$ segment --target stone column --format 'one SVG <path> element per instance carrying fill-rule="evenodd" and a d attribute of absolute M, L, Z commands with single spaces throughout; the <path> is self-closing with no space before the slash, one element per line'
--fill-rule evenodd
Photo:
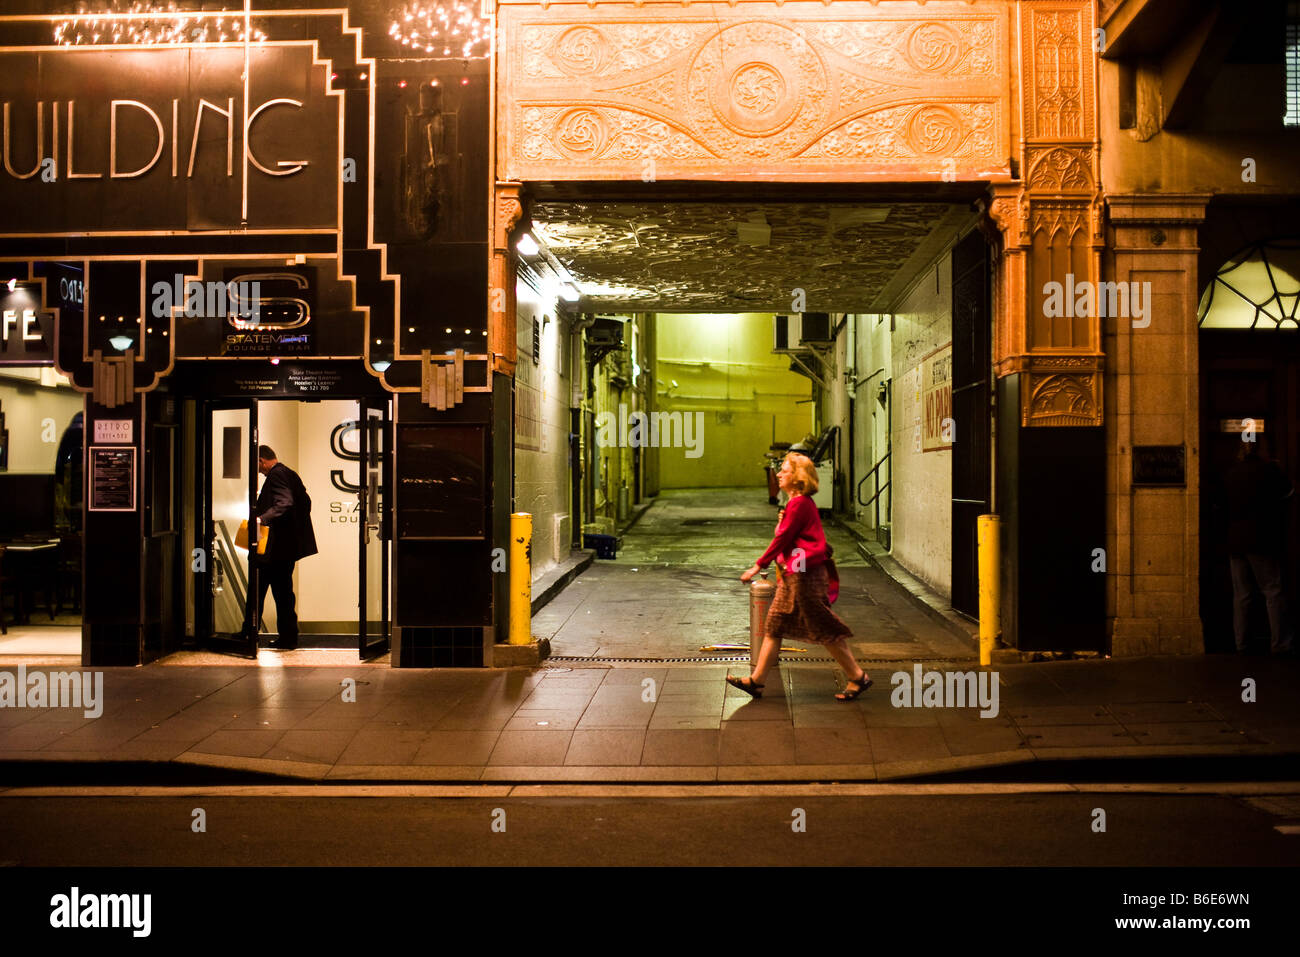
<path fill-rule="evenodd" d="M 1197 229 L 1209 198 L 1207 194 L 1128 194 L 1107 196 L 1113 255 L 1112 281 L 1129 284 L 1130 305 L 1135 287 L 1145 308 L 1145 315 L 1104 319 L 1103 331 L 1108 364 L 1106 381 L 1107 509 L 1107 613 L 1113 655 L 1200 653 L 1204 650 L 1199 605 L 1199 413 Z M 1134 447 L 1163 447 L 1162 460 L 1182 450 L 1184 485 L 1135 485 Z"/>

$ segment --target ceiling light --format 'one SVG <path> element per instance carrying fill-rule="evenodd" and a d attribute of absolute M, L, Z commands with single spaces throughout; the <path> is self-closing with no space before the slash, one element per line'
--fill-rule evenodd
<path fill-rule="evenodd" d="M 560 297 L 567 302 L 576 302 L 581 298 L 581 294 L 575 285 L 571 283 L 562 283 L 559 288 Z"/>
<path fill-rule="evenodd" d="M 529 233 L 524 233 L 520 238 L 517 244 L 517 250 L 524 256 L 535 256 L 540 252 L 539 247 L 533 236 Z"/>
<path fill-rule="evenodd" d="M 391 365 L 391 360 L 382 359 L 377 361 L 373 361 L 371 365 L 374 370 L 381 373 L 385 372 Z"/>
<path fill-rule="evenodd" d="M 133 337 L 122 335 L 116 335 L 109 339 L 110 344 L 116 349 L 123 352 L 132 346 L 134 342 Z"/>

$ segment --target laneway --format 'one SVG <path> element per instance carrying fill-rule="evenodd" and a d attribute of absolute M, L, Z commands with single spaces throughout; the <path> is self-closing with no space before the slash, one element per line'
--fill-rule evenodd
<path fill-rule="evenodd" d="M 720 643 L 748 644 L 748 589 L 738 578 L 769 543 L 776 523 L 776 508 L 768 504 L 764 487 L 751 488 L 664 490 L 643 518 L 625 534 L 623 547 L 615 561 L 598 561 L 533 618 L 533 635 L 551 638 L 553 654 L 560 657 L 667 658 L 709 657 L 718 654 L 701 648 Z M 961 660 L 973 658 L 976 650 L 920 610 L 901 587 L 862 559 L 849 535 L 826 519 L 825 528 L 841 577 L 841 593 L 835 609 L 854 631 L 853 653 L 864 660 Z M 789 657 L 823 657 L 815 646 L 803 654 Z"/>

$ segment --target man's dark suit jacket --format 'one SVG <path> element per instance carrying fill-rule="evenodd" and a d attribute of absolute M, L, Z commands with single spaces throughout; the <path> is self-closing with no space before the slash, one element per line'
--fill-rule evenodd
<path fill-rule="evenodd" d="M 293 562 L 318 552 L 310 516 L 311 500 L 299 476 L 282 463 L 277 463 L 267 475 L 255 505 L 258 521 L 271 529 L 264 560 L 268 562 Z"/>

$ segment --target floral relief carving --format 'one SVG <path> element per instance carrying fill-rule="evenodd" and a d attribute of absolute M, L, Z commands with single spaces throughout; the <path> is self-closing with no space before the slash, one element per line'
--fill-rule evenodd
<path fill-rule="evenodd" d="M 1095 373 L 1053 373 L 1043 374 L 1030 372 L 1028 376 L 1030 383 L 1025 405 L 1022 410 L 1022 423 L 1027 426 L 1096 426 L 1102 424 L 1100 397 L 1097 390 L 1099 376 Z"/>
<path fill-rule="evenodd" d="M 520 38 L 524 75 L 535 80 L 567 77 L 596 77 L 641 70 L 659 63 L 696 44 L 711 32 L 707 24 L 665 23 L 624 24 L 618 23 L 599 28 L 583 24 L 540 24 L 524 26 Z"/>
<path fill-rule="evenodd" d="M 949 159 L 972 171 L 1002 170 L 1009 176 L 1008 10 L 1000 4 L 973 13 L 969 3 L 934 0 L 919 15 L 901 16 L 865 3 L 846 3 L 835 13 L 795 15 L 788 8 L 765 15 L 759 3 L 704 17 L 692 11 L 604 3 L 579 20 L 571 7 L 536 8 L 508 5 L 499 10 L 503 176 L 512 179 L 637 175 L 646 156 L 668 161 L 655 170 L 660 178 L 698 175 L 705 160 L 711 177 L 754 178 L 754 160 L 765 163 L 763 177 L 778 176 L 781 169 L 836 169 L 852 180 L 907 171 L 937 177 Z"/>
<path fill-rule="evenodd" d="M 944 105 L 931 104 L 902 107 L 865 114 L 828 133 L 802 155 L 809 157 L 869 157 L 888 159 L 930 156 L 937 158 L 972 159 L 985 156 L 992 145 L 993 113 L 982 104 L 962 104 Z"/>
<path fill-rule="evenodd" d="M 1091 171 L 1091 149 L 1051 148 L 1035 150 L 1030 153 L 1028 182 L 1031 189 L 1047 192 L 1094 192 L 1094 183 Z"/>
<path fill-rule="evenodd" d="M 852 59 L 860 66 L 896 75 L 911 73 L 913 77 L 938 75 L 949 76 L 995 76 L 997 62 L 993 48 L 997 35 L 993 21 L 987 18 L 975 19 L 953 17 L 945 20 L 913 21 L 886 20 L 812 24 L 806 29 L 809 37 L 839 54 Z"/>

